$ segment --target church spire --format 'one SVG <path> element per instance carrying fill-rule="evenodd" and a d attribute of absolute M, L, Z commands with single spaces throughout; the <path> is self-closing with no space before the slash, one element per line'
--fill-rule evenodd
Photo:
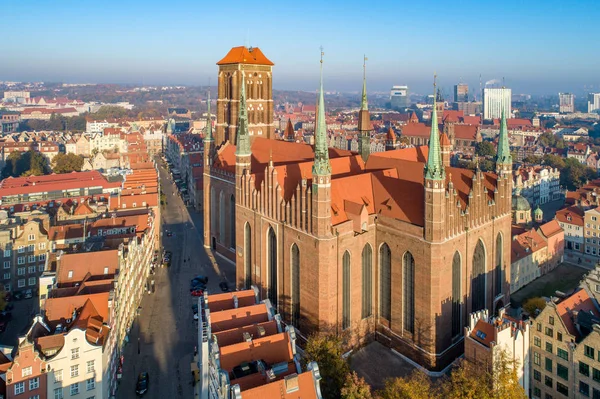
<path fill-rule="evenodd" d="M 429 144 L 429 149 L 427 163 L 425 167 L 425 178 L 432 180 L 445 180 L 445 171 L 442 164 L 440 144 L 438 128 L 435 91 L 436 87 L 436 79 L 437 75 L 434 75 L 434 101 L 431 120 L 431 130 Z"/>
<path fill-rule="evenodd" d="M 366 64 L 367 58 L 368 57 L 364 56 L 363 69 L 363 84 L 362 93 L 361 106 L 361 110 L 368 110 L 368 104 L 366 86 Z"/>
<path fill-rule="evenodd" d="M 242 76 L 241 90 L 238 122 L 236 155 L 251 155 L 250 146 L 250 141 L 248 129 L 248 120 L 246 100 L 245 80 L 245 76 L 243 70 L 241 70 Z"/>
<path fill-rule="evenodd" d="M 320 74 L 320 87 L 317 114 L 317 124 L 315 130 L 315 145 L 314 149 L 315 155 L 312 171 L 313 174 L 320 175 L 331 174 L 331 167 L 329 159 L 327 140 L 327 133 L 324 106 L 323 83 L 323 56 L 324 54 L 321 47 Z"/>
<path fill-rule="evenodd" d="M 212 128 L 211 106 L 210 91 L 210 87 L 209 87 L 208 91 L 207 106 L 208 104 L 207 117 L 207 123 L 206 130 L 205 141 L 213 141 Z"/>
<path fill-rule="evenodd" d="M 512 164 L 512 158 L 509 145 L 508 139 L 507 124 L 504 108 L 503 106 L 501 115 L 500 128 L 498 143 L 497 152 L 497 156 L 496 161 L 497 165 L 504 164 Z"/>

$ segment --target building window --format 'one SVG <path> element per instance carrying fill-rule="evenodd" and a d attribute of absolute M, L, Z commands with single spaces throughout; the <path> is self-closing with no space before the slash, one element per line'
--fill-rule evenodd
<path fill-rule="evenodd" d="M 537 399 L 541 398 L 541 389 L 537 387 L 534 387 L 533 390 L 533 394 L 534 398 L 538 398 Z"/>
<path fill-rule="evenodd" d="M 461 334 L 462 324 L 462 317 L 461 313 L 462 308 L 461 279 L 461 258 L 458 251 L 454 254 L 452 266 L 452 337 L 455 337 Z"/>
<path fill-rule="evenodd" d="M 245 276 L 245 280 L 246 288 L 249 289 L 252 284 L 252 271 L 251 264 L 252 260 L 251 233 L 251 228 L 249 223 L 245 223 L 244 250 L 244 258 Z"/>
<path fill-rule="evenodd" d="M 275 308 L 277 308 L 278 298 L 278 273 L 277 250 L 277 238 L 275 232 L 271 226 L 268 231 L 267 238 L 268 269 L 269 277 L 268 297 Z"/>
<path fill-rule="evenodd" d="M 593 392 L 592 397 L 594 399 L 600 399 L 600 390 L 599 390 L 595 388 L 593 388 Z"/>
<path fill-rule="evenodd" d="M 10 261 L 4 261 L 3 264 L 4 269 L 9 269 L 10 267 Z"/>
<path fill-rule="evenodd" d="M 541 372 L 538 370 L 534 370 L 533 374 L 534 380 L 542 382 L 541 381 Z"/>
<path fill-rule="evenodd" d="M 597 382 L 600 382 L 600 370 L 593 368 L 593 380 Z"/>
<path fill-rule="evenodd" d="M 535 336 L 534 339 L 534 345 L 537 347 L 541 347 L 541 339 L 539 337 Z"/>
<path fill-rule="evenodd" d="M 70 368 L 70 374 L 71 378 L 77 377 L 79 374 L 78 369 L 78 365 L 71 365 Z"/>
<path fill-rule="evenodd" d="M 538 366 L 542 365 L 541 364 L 541 357 L 539 353 L 535 352 L 533 354 L 534 364 Z"/>
<path fill-rule="evenodd" d="M 73 277 L 73 270 L 69 270 L 68 273 L 68 279 L 74 278 Z"/>
<path fill-rule="evenodd" d="M 54 399 L 63 399 L 63 389 L 61 388 L 55 388 L 54 391 Z"/>
<path fill-rule="evenodd" d="M 39 254 L 38 257 L 38 261 L 40 261 L 41 262 L 46 260 L 46 255 L 44 252 L 43 254 Z"/>
<path fill-rule="evenodd" d="M 40 243 L 39 244 L 39 249 L 42 250 L 46 249 L 46 243 L 44 242 Z"/>
<path fill-rule="evenodd" d="M 415 309 L 414 296 L 415 268 L 415 263 L 413 255 L 409 252 L 406 252 L 403 257 L 403 319 L 404 329 L 410 333 L 414 333 L 414 313 Z"/>
<path fill-rule="evenodd" d="M 563 337 L 561 332 L 557 332 L 557 340 L 560 342 L 562 342 Z"/>
<path fill-rule="evenodd" d="M 19 382 L 14 385 L 14 392 L 16 396 L 25 392 L 25 383 L 23 382 Z"/>
<path fill-rule="evenodd" d="M 25 279 L 20 279 L 17 281 L 18 287 L 18 288 L 22 288 L 25 287 L 26 283 L 25 284 Z"/>
<path fill-rule="evenodd" d="M 30 366 L 22 369 L 22 377 L 26 377 L 32 375 L 32 367 Z"/>
<path fill-rule="evenodd" d="M 566 396 L 568 396 L 568 387 L 563 384 L 559 382 L 557 382 L 556 386 L 556 390 L 560 393 Z"/>
<path fill-rule="evenodd" d="M 540 331 L 541 333 L 542 329 L 541 323 L 537 323 L 537 324 L 536 328 L 539 333 Z"/>
<path fill-rule="evenodd" d="M 63 371 L 62 369 L 60 370 L 55 370 L 54 373 L 54 382 L 57 383 L 62 381 L 63 379 Z"/>
<path fill-rule="evenodd" d="M 236 222 L 236 213 L 235 199 L 234 195 L 231 195 L 230 200 L 230 210 L 229 214 L 230 220 L 230 248 L 235 248 L 235 244 L 236 240 L 235 241 L 236 232 L 235 228 Z"/>
<path fill-rule="evenodd" d="M 545 335 L 551 337 L 553 337 L 554 336 L 553 331 L 553 329 L 549 327 L 545 327 Z"/>
<path fill-rule="evenodd" d="M 28 283 L 29 286 L 33 286 L 36 285 L 36 277 L 30 277 Z"/>
<path fill-rule="evenodd" d="M 584 355 L 592 359 L 595 359 L 595 353 L 594 348 L 590 347 L 591 346 L 584 345 Z"/>
<path fill-rule="evenodd" d="M 93 373 L 95 370 L 95 364 L 94 360 L 90 360 L 92 361 L 87 361 L 87 373 Z"/>
<path fill-rule="evenodd" d="M 545 345 L 545 350 L 550 353 L 553 353 L 553 346 L 551 342 L 546 342 Z"/>
<path fill-rule="evenodd" d="M 553 363 L 551 358 L 546 357 L 545 360 L 545 367 L 546 371 L 552 372 L 553 368 Z"/>
<path fill-rule="evenodd" d="M 502 293 L 503 278 L 503 274 L 502 261 L 503 263 L 502 254 L 503 242 L 502 237 L 500 233 L 498 233 L 496 243 L 496 264 L 495 271 L 496 289 L 496 293 L 495 291 L 496 297 Z"/>
<path fill-rule="evenodd" d="M 379 253 L 380 261 L 380 316 L 386 320 L 391 321 L 391 251 L 389 247 L 386 243 L 382 243 Z"/>
<path fill-rule="evenodd" d="M 554 325 L 554 318 L 553 316 L 549 316 L 549 323 L 550 325 Z"/>
<path fill-rule="evenodd" d="M 39 386 L 39 377 L 36 377 L 29 380 L 29 391 L 37 389 Z"/>
<path fill-rule="evenodd" d="M 586 397 L 589 397 L 589 385 L 586 383 L 582 381 L 580 381 L 579 384 L 579 393 Z"/>
<path fill-rule="evenodd" d="M 559 363 L 557 363 L 557 374 L 558 376 L 566 381 L 568 381 L 568 368 Z"/>
<path fill-rule="evenodd" d="M 3 275 L 3 279 L 5 280 L 9 280 L 10 278 L 10 273 L 4 273 Z"/>
<path fill-rule="evenodd" d="M 343 302 L 342 311 L 342 328 L 345 329 L 350 326 L 350 253 L 347 251 L 345 251 L 343 256 L 342 263 L 342 298 Z"/>
<path fill-rule="evenodd" d="M 20 256 L 17 258 L 18 264 L 18 265 L 22 265 L 25 264 L 25 256 Z"/>
<path fill-rule="evenodd" d="M 224 195 L 223 191 L 220 191 L 219 196 L 219 228 L 218 241 L 223 245 L 224 245 L 225 233 L 225 202 Z"/>
<path fill-rule="evenodd" d="M 300 313 L 300 258 L 299 247 L 294 243 L 291 249 L 291 268 L 292 288 L 291 303 L 292 307 L 291 312 L 291 316 L 292 325 L 297 326 L 299 325 Z"/>
<path fill-rule="evenodd" d="M 35 250 L 35 244 L 32 244 L 28 245 L 28 249 L 27 247 L 28 252 L 34 252 Z"/>
<path fill-rule="evenodd" d="M 486 279 L 485 250 L 482 242 L 480 239 L 477 244 L 474 252 L 472 265 L 473 269 L 473 273 L 472 290 L 471 294 L 472 298 L 472 312 L 473 312 L 486 308 L 486 284 L 485 277 Z"/>
<path fill-rule="evenodd" d="M 75 383 L 70 385 L 70 395 L 73 396 L 79 394 L 79 383 Z"/>
<path fill-rule="evenodd" d="M 36 271 L 36 266 L 29 266 L 28 269 L 28 273 L 35 273 Z"/>
<path fill-rule="evenodd" d="M 21 244 L 18 248 L 18 253 L 24 253 L 25 251 L 25 247 L 22 245 Z"/>
<path fill-rule="evenodd" d="M 553 379 L 551 377 L 547 376 L 545 376 L 545 385 L 551 388 L 553 388 Z"/>
<path fill-rule="evenodd" d="M 366 244 L 363 249 L 362 254 L 362 318 L 370 317 L 372 313 L 372 249 L 370 245 Z"/>
<path fill-rule="evenodd" d="M 568 352 L 566 350 L 559 348 L 557 348 L 557 353 L 558 357 L 559 357 L 563 359 L 568 361 L 569 359 Z"/>
<path fill-rule="evenodd" d="M 95 379 L 93 378 L 88 378 L 86 382 L 86 390 L 91 390 L 95 389 Z"/>
<path fill-rule="evenodd" d="M 579 362 L 579 373 L 585 376 L 588 376 L 588 378 L 590 373 L 589 370 L 589 365 L 580 361 Z"/>

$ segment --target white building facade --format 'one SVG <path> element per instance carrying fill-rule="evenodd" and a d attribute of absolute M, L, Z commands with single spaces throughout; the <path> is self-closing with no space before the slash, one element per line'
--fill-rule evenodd
<path fill-rule="evenodd" d="M 507 118 L 512 118 L 511 107 L 511 97 L 512 93 L 510 88 L 483 88 L 483 97 L 484 119 L 497 119 L 501 118 L 503 109 Z"/>

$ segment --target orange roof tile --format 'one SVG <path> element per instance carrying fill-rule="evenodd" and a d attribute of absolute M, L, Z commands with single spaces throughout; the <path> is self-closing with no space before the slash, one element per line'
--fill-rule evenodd
<path fill-rule="evenodd" d="M 580 311 L 593 312 L 598 318 L 599 313 L 592 300 L 585 289 L 580 289 L 567 298 L 557 304 L 556 307 L 557 312 L 563 321 L 570 334 L 579 337 L 579 334 L 574 324 L 571 313 L 574 310 Z"/>
<path fill-rule="evenodd" d="M 470 336 L 472 338 L 490 348 L 490 345 L 495 338 L 495 330 L 493 325 L 485 321 L 480 319 L 476 324 L 471 333 Z"/>
<path fill-rule="evenodd" d="M 268 59 L 266 57 L 258 47 L 251 47 L 250 49 L 244 46 L 239 46 L 231 49 L 226 56 L 217 63 L 217 65 L 238 64 L 246 64 L 267 65 L 272 66 L 275 64 Z"/>
<path fill-rule="evenodd" d="M 250 342 L 244 342 L 219 348 L 221 354 L 220 358 L 221 368 L 227 371 L 231 371 L 234 367 L 246 362 L 261 360 L 265 362 L 269 365 L 282 362 L 288 362 L 294 360 L 288 333 L 284 332 L 278 334 L 255 339 Z"/>
<path fill-rule="evenodd" d="M 88 273 L 92 276 L 110 276 L 114 275 L 119 267 L 119 263 L 118 250 L 106 250 L 108 251 L 86 252 L 71 254 L 65 254 L 61 256 L 58 267 L 57 274 L 57 284 L 73 284 L 81 282 L 85 278 Z M 108 273 L 104 274 L 105 268 L 108 268 Z"/>
<path fill-rule="evenodd" d="M 540 229 L 543 235 L 548 238 L 563 231 L 559 224 L 556 220 L 552 220 L 540 226 Z"/>
<path fill-rule="evenodd" d="M 225 310 L 218 312 L 211 313 L 211 326 L 212 332 L 216 332 L 228 330 L 241 327 L 246 325 L 267 322 L 269 319 L 268 310 L 265 304 L 261 302 L 261 304 Z"/>
<path fill-rule="evenodd" d="M 256 298 L 253 290 L 245 290 L 227 293 L 213 294 L 208 296 L 208 307 L 211 313 L 217 312 L 234 308 L 234 295 L 238 300 L 238 308 L 256 305 Z"/>

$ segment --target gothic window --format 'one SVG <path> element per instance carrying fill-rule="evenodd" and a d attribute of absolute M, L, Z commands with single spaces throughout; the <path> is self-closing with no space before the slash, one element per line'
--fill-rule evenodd
<path fill-rule="evenodd" d="M 229 211 L 230 219 L 230 248 L 235 249 L 236 232 L 235 228 L 236 222 L 236 212 L 235 199 L 234 195 L 231 195 L 230 200 L 230 213 Z"/>
<path fill-rule="evenodd" d="M 245 282 L 246 288 L 250 288 L 252 284 L 252 270 L 251 266 L 252 262 L 251 233 L 251 228 L 249 224 L 250 223 L 246 223 L 244 233 L 244 258 L 245 278 Z"/>
<path fill-rule="evenodd" d="M 485 250 L 482 241 L 478 240 L 473 257 L 472 268 L 472 287 L 471 292 L 472 302 L 471 311 L 473 312 L 484 309 L 486 305 L 485 300 L 486 271 L 485 262 Z"/>
<path fill-rule="evenodd" d="M 291 305 L 291 319 L 292 325 L 297 326 L 299 321 L 300 315 L 300 255 L 298 246 L 294 243 L 291 249 L 291 264 L 292 292 L 291 297 L 292 301 Z"/>
<path fill-rule="evenodd" d="M 350 325 L 350 254 L 347 250 L 343 255 L 342 264 L 342 274 L 343 272 L 342 281 L 342 295 L 343 299 L 342 310 L 342 329 L 347 329 Z"/>
<path fill-rule="evenodd" d="M 503 257 L 502 251 L 503 247 L 502 237 L 500 233 L 498 233 L 496 243 L 496 258 L 495 275 L 496 285 L 495 294 L 496 296 L 502 293 L 503 275 L 503 267 L 502 265 L 503 261 L 502 257 Z"/>
<path fill-rule="evenodd" d="M 362 318 L 370 317 L 372 313 L 372 249 L 370 245 L 366 244 L 362 252 Z"/>
<path fill-rule="evenodd" d="M 268 259 L 269 281 L 268 297 L 270 300 L 272 305 L 276 308 L 277 306 L 278 293 L 277 286 L 278 279 L 277 278 L 277 238 L 273 228 L 269 228 L 267 236 L 268 238 L 267 244 L 268 252 Z"/>
<path fill-rule="evenodd" d="M 389 321 L 391 320 L 391 251 L 388 245 L 385 243 L 380 246 L 380 253 L 379 257 L 380 261 L 380 316 Z"/>
<path fill-rule="evenodd" d="M 211 235 L 215 236 L 216 232 L 216 222 L 217 218 L 216 209 L 217 202 L 216 201 L 216 193 L 214 187 L 211 187 L 210 194 L 211 197 L 210 202 L 210 213 Z"/>
<path fill-rule="evenodd" d="M 218 239 L 221 244 L 224 244 L 225 228 L 225 205 L 224 194 L 222 190 L 219 195 L 219 226 Z"/>
<path fill-rule="evenodd" d="M 452 338 L 460 334 L 462 325 L 461 304 L 462 300 L 461 293 L 461 258 L 459 253 L 455 252 L 452 263 Z"/>
<path fill-rule="evenodd" d="M 403 319 L 404 329 L 409 332 L 414 333 L 414 311 L 415 307 L 414 300 L 414 277 L 415 265 L 414 258 L 410 252 L 406 252 L 403 257 Z"/>

